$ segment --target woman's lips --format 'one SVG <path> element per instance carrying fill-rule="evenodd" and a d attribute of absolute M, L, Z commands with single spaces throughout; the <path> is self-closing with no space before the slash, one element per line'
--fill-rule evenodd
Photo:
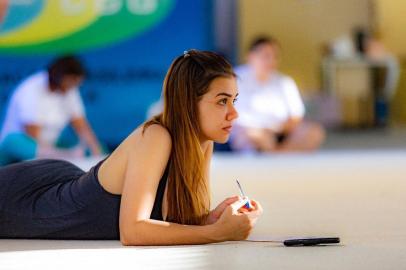
<path fill-rule="evenodd" d="M 229 133 L 230 131 L 231 133 L 232 126 L 226 126 L 228 127 L 224 127 L 223 130 Z"/>

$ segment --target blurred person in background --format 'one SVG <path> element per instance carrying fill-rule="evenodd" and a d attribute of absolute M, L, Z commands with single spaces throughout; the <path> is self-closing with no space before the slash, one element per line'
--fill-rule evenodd
<path fill-rule="evenodd" d="M 14 92 L 10 100 L 5 119 L 0 135 L 0 165 L 4 165 L 34 158 L 73 158 L 85 156 L 85 145 L 93 155 L 101 155 L 100 145 L 85 116 L 84 108 L 78 88 L 85 76 L 85 71 L 79 60 L 72 56 L 65 56 L 57 59 L 49 65 L 48 69 L 34 74 L 25 79 Z M 69 149 L 56 147 L 58 139 L 62 131 L 68 124 L 72 125 L 80 140 L 78 145 Z"/>
<path fill-rule="evenodd" d="M 280 45 L 278 41 L 270 37 L 259 37 L 253 41 L 249 49 L 248 60 L 247 64 L 235 68 L 238 79 L 238 88 L 240 92 L 240 96 L 237 106 L 240 115 L 231 138 L 231 146 L 233 150 L 244 151 L 275 152 L 302 151 L 311 151 L 319 148 L 325 137 L 324 129 L 318 124 L 304 121 L 305 108 L 297 86 L 292 78 L 283 74 L 278 71 Z"/>

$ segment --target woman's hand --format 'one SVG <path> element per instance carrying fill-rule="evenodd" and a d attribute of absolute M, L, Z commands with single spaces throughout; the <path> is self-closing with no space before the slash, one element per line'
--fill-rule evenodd
<path fill-rule="evenodd" d="M 236 240 L 243 240 L 247 238 L 251 232 L 258 218 L 262 213 L 262 207 L 257 201 L 253 200 L 250 201 L 252 206 L 249 210 L 242 208 L 245 204 L 247 200 L 239 200 L 235 201 L 224 209 L 221 215 L 213 226 L 215 226 L 215 236 L 219 241 Z"/>
<path fill-rule="evenodd" d="M 206 220 L 206 225 L 208 225 L 216 223 L 226 208 L 233 203 L 241 199 L 239 196 L 234 196 L 226 199 L 218 205 L 215 209 L 210 212 Z"/>

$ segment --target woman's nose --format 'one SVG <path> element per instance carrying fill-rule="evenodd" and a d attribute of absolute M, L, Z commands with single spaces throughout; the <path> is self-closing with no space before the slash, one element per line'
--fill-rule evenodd
<path fill-rule="evenodd" d="M 239 115 L 237 110 L 236 109 L 234 105 L 231 105 L 230 108 L 229 112 L 227 116 L 227 120 L 230 121 L 235 119 L 238 118 Z"/>

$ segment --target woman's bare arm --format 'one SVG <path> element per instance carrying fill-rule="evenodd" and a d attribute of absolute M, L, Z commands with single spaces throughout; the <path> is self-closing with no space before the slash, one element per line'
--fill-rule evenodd
<path fill-rule="evenodd" d="M 154 202 L 158 185 L 167 164 L 170 155 L 172 143 L 169 133 L 166 129 L 158 125 L 152 125 L 145 131 L 144 135 L 135 136 L 132 143 L 128 144 L 133 148 L 129 150 L 127 166 L 122 195 L 120 214 L 120 240 L 125 245 L 161 245 L 184 244 L 193 244 L 215 242 L 217 237 L 213 231 L 213 226 L 188 226 L 150 219 L 150 215 Z"/>

